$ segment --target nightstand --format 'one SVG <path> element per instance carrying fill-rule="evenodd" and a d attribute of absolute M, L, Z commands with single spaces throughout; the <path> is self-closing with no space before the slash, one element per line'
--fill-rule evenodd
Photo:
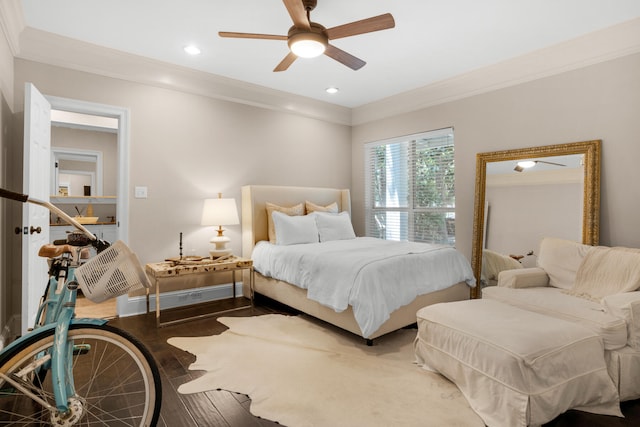
<path fill-rule="evenodd" d="M 212 260 L 207 258 L 196 261 L 184 260 L 186 261 L 169 261 L 154 263 L 150 263 L 146 265 L 146 273 L 152 281 L 155 287 L 156 303 L 156 326 L 160 327 L 185 321 L 197 319 L 246 308 L 253 306 L 254 283 L 254 272 L 252 260 L 233 256 L 221 261 Z M 250 283 L 250 304 L 232 308 L 166 322 L 161 322 L 160 315 L 161 311 L 160 296 L 160 288 L 163 281 L 179 277 L 191 275 L 214 275 L 219 273 L 228 272 L 232 272 L 232 282 L 233 298 L 236 299 L 236 271 L 248 270 Z M 147 291 L 147 310 L 149 310 L 149 294 Z"/>

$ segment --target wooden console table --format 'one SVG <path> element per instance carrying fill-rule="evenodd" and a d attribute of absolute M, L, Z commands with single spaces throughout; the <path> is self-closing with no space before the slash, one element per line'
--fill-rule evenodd
<path fill-rule="evenodd" d="M 183 263 L 179 262 L 169 261 L 154 263 L 150 263 L 146 265 L 146 273 L 152 280 L 155 287 L 156 303 L 156 326 L 160 327 L 182 322 L 216 315 L 253 306 L 254 284 L 254 272 L 252 260 L 235 256 L 221 261 L 206 259 L 197 262 L 191 261 Z M 214 275 L 218 273 L 228 272 L 232 272 L 232 282 L 233 298 L 236 299 L 236 271 L 241 271 L 248 270 L 250 283 L 250 304 L 232 308 L 166 322 L 161 322 L 160 317 L 161 310 L 160 297 L 160 289 L 161 283 L 165 280 L 194 274 L 203 275 Z M 149 290 L 147 290 L 147 311 L 149 311 Z"/>

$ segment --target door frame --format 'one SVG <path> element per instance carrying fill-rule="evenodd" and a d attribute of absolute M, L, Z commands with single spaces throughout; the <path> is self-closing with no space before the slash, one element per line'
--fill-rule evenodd
<path fill-rule="evenodd" d="M 90 102 L 73 99 L 44 95 L 51 105 L 51 109 L 114 118 L 118 119 L 117 140 L 117 187 L 116 202 L 117 238 L 128 245 L 129 235 L 128 227 L 129 223 L 129 174 L 130 162 L 129 158 L 130 148 L 130 112 L 128 108 Z M 129 296 L 125 294 L 117 298 L 117 311 L 118 315 L 124 314 Z"/>

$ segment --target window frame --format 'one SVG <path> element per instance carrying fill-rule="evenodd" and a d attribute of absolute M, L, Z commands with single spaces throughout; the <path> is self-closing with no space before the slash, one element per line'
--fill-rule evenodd
<path fill-rule="evenodd" d="M 371 237 L 373 230 L 383 228 L 383 226 L 375 225 L 377 213 L 384 213 L 397 212 L 406 214 L 406 223 L 404 228 L 400 223 L 391 236 L 380 237 L 391 240 L 425 241 L 416 237 L 416 215 L 423 213 L 429 213 L 444 214 L 445 218 L 452 213 L 454 233 L 450 234 L 448 230 L 448 224 L 445 222 L 447 244 L 455 245 L 455 188 L 453 188 L 453 206 L 416 206 L 416 185 L 417 175 L 416 164 L 418 145 L 421 141 L 439 139 L 446 136 L 451 140 L 438 146 L 451 146 L 453 150 L 452 156 L 455 156 L 455 141 L 453 126 L 384 140 L 364 144 L 365 201 L 365 234 Z M 406 156 L 405 168 L 407 172 L 406 183 L 406 207 L 400 203 L 396 206 L 376 206 L 376 188 L 377 180 L 374 173 L 376 163 L 374 150 L 378 147 L 406 143 L 407 147 L 403 148 L 405 153 L 398 156 Z M 452 158 L 452 164 L 455 172 L 455 162 Z M 405 222 L 401 218 L 399 223 Z"/>

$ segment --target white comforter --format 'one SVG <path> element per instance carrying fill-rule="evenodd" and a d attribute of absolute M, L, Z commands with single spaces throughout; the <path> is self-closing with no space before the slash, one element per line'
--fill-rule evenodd
<path fill-rule="evenodd" d="M 255 270 L 263 275 L 287 282 L 308 290 L 308 297 L 340 313 L 351 305 L 357 322 L 365 339 L 377 330 L 389 317 L 394 310 L 413 301 L 417 296 L 446 288 L 463 281 L 470 286 L 475 286 L 475 280 L 468 260 L 453 247 L 419 243 L 390 241 L 366 237 L 356 239 L 284 246 L 271 244 L 264 241 L 257 244 L 252 255 Z"/>

